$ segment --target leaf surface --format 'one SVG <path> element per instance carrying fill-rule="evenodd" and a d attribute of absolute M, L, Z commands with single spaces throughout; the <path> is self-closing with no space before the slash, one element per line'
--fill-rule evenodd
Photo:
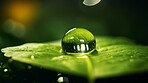
<path fill-rule="evenodd" d="M 19 46 L 9 47 L 2 49 L 2 52 L 6 54 L 3 55 L 7 57 L 12 57 L 13 60 L 15 60 L 37 66 L 56 71 L 73 75 L 76 75 L 88 78 L 92 83 L 95 79 L 99 78 L 103 78 L 115 76 L 121 76 L 127 74 L 139 73 L 148 71 L 148 46 L 137 45 L 130 40 L 125 38 L 105 37 L 96 37 L 97 44 L 96 49 L 97 52 L 90 54 L 71 54 L 67 55 L 63 53 L 60 45 L 60 41 L 57 41 L 49 43 L 27 43 Z"/>

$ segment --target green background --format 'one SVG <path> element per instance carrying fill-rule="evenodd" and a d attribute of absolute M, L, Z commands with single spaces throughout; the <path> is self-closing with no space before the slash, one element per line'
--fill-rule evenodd
<path fill-rule="evenodd" d="M 19 0 L 1 0 L 0 3 L 0 49 L 5 47 L 12 46 L 20 45 L 24 43 L 33 42 L 47 42 L 61 39 L 68 30 L 75 27 L 81 28 L 85 28 L 92 32 L 94 35 L 101 36 L 121 36 L 126 37 L 132 39 L 136 42 L 143 45 L 148 45 L 148 37 L 147 39 L 148 32 L 147 34 L 148 28 L 147 21 L 148 17 L 148 13 L 147 8 L 148 10 L 147 0 L 103 0 L 98 4 L 94 6 L 90 7 L 88 7 L 82 4 L 83 0 L 36 0 L 38 1 L 30 0 L 20 0 L 22 2 L 23 7 L 18 3 L 17 3 Z M 22 8 L 28 6 L 25 2 L 28 2 L 31 6 L 27 8 L 33 7 L 35 8 L 36 12 L 33 12 L 32 16 L 29 17 L 31 22 L 21 22 L 25 19 L 18 20 L 18 19 L 10 15 L 12 14 L 6 11 L 10 11 L 13 12 L 16 17 L 20 15 L 20 11 L 24 9 Z M 10 19 L 15 22 L 19 23 L 23 25 L 25 34 L 21 35 L 23 31 L 20 30 L 20 26 L 15 27 L 16 29 L 9 32 L 13 27 L 10 22 L 9 24 L 5 23 Z M 9 5 L 11 3 L 15 3 L 16 8 L 20 8 L 17 13 L 13 10 L 13 6 Z M 0 55 L 0 61 L 4 62 L 8 60 L 4 58 L 2 52 Z M 30 17 L 35 16 L 32 18 Z"/>
<path fill-rule="evenodd" d="M 22 22 L 18 20 L 5 13 L 5 11 L 9 11 L 12 10 L 6 7 L 6 6 L 13 2 L 14 3 L 16 2 L 20 0 L 1 0 L 0 4 L 1 8 L 0 13 L 1 11 L 0 18 L 0 47 L 5 47 L 5 46 L 22 44 L 25 42 L 45 42 L 54 40 L 61 39 L 66 32 L 70 29 L 74 27 L 83 28 L 85 28 L 91 31 L 94 35 L 109 36 L 123 36 L 132 39 L 141 44 L 147 45 L 148 44 L 147 33 L 148 29 L 147 20 L 147 13 L 148 15 L 147 8 L 148 8 L 146 0 L 123 0 L 125 1 L 117 0 L 103 0 L 98 4 L 94 6 L 88 7 L 82 4 L 83 0 L 42 0 L 34 1 L 32 0 L 28 1 L 32 4 L 37 3 L 37 5 L 33 5 L 37 11 L 33 13 L 34 18 L 31 18 L 32 22 L 27 24 L 23 23 L 22 23 L 25 27 L 25 32 L 26 32 L 23 36 L 19 37 L 19 34 L 13 34 L 13 33 L 17 33 L 17 30 L 12 33 L 7 33 L 7 28 L 4 27 L 4 23 L 9 19 L 13 20 L 20 23 Z M 23 4 L 25 1 L 27 2 L 26 0 L 22 0 Z M 16 16 L 20 14 L 15 12 Z M 12 27 L 10 25 L 8 29 Z M 18 4 L 16 3 L 16 7 Z M 12 5 L 11 8 L 13 7 Z"/>

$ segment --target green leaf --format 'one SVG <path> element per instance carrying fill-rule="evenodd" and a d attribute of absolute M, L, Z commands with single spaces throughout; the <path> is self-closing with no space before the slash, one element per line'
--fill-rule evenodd
<path fill-rule="evenodd" d="M 148 46 L 137 45 L 130 40 L 125 38 L 104 37 L 103 37 L 96 37 L 97 44 L 96 49 L 98 51 L 92 54 L 73 54 L 67 55 L 62 53 L 62 50 L 60 45 L 60 41 L 58 41 L 47 43 L 27 43 L 23 45 L 12 47 L 10 47 L 2 49 L 2 51 L 6 57 L 10 57 L 14 60 L 45 68 L 47 69 L 56 71 L 73 75 L 76 75 L 88 78 L 90 82 L 94 82 L 95 79 L 100 78 L 104 78 L 109 77 L 126 75 L 130 74 L 134 74 L 148 71 Z"/>

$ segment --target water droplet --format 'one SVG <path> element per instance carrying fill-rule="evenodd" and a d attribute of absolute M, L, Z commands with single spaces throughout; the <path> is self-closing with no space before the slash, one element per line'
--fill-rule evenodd
<path fill-rule="evenodd" d="M 57 83 L 69 83 L 69 79 L 61 74 L 60 72 L 57 76 L 58 76 Z"/>
<path fill-rule="evenodd" d="M 31 59 L 34 59 L 34 56 L 32 54 Z"/>
<path fill-rule="evenodd" d="M 68 53 L 90 53 L 94 51 L 95 51 L 96 47 L 96 42 L 95 38 L 91 32 L 85 29 L 81 28 L 74 28 L 70 30 L 69 30 L 65 35 L 62 40 L 62 48 L 63 52 Z"/>
<path fill-rule="evenodd" d="M 4 72 L 8 72 L 8 69 L 4 69 Z"/>
<path fill-rule="evenodd" d="M 31 69 L 33 67 L 29 65 L 28 68 L 29 69 Z"/>

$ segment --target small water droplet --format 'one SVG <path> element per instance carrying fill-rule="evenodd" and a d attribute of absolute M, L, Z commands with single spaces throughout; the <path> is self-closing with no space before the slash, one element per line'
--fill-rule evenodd
<path fill-rule="evenodd" d="M 31 59 L 34 59 L 34 56 L 32 54 Z"/>
<path fill-rule="evenodd" d="M 8 72 L 8 69 L 4 69 L 4 72 Z"/>
<path fill-rule="evenodd" d="M 33 67 L 29 65 L 28 68 L 29 69 L 31 69 Z"/>
<path fill-rule="evenodd" d="M 68 53 L 88 53 L 88 52 L 90 53 L 94 51 L 95 51 L 96 47 L 96 42 L 95 38 L 92 33 L 85 29 L 81 28 L 76 28 L 69 30 L 65 35 L 62 40 L 62 48 L 63 52 Z"/>
<path fill-rule="evenodd" d="M 69 79 L 61 74 L 60 72 L 57 76 L 58 76 L 57 83 L 69 83 Z"/>
<path fill-rule="evenodd" d="M 63 82 L 63 77 L 59 77 L 57 81 L 59 83 Z"/>

